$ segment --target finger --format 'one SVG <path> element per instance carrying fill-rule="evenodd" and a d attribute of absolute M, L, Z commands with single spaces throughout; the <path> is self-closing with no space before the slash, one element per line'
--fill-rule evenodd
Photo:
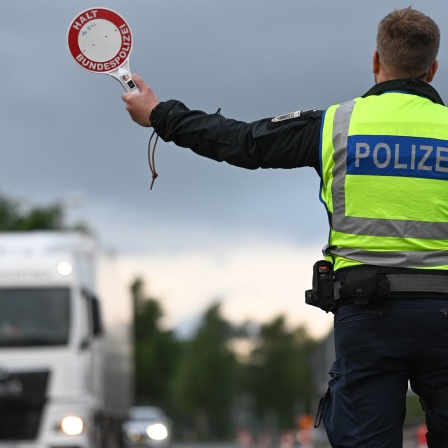
<path fill-rule="evenodd" d="M 148 84 L 140 77 L 136 74 L 133 74 L 133 79 L 135 82 L 137 86 L 141 91 L 142 92 L 146 91 L 147 92 L 151 91 L 151 90 Z"/>

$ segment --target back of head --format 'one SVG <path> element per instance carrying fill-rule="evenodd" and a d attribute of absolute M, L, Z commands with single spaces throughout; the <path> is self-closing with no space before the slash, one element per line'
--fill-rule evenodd
<path fill-rule="evenodd" d="M 377 50 L 382 67 L 392 78 L 414 78 L 428 71 L 437 56 L 440 42 L 440 30 L 436 23 L 429 17 L 409 7 L 404 9 L 395 10 L 386 16 L 379 24 L 377 38 Z"/>

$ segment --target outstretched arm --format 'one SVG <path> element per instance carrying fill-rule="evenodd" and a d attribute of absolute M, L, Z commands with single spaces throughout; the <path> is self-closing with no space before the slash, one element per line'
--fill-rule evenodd
<path fill-rule="evenodd" d="M 165 141 L 172 141 L 178 146 L 189 148 L 200 155 L 218 161 L 249 169 L 264 168 L 294 168 L 304 166 L 313 166 L 319 173 L 319 147 L 320 127 L 322 112 L 315 110 L 294 114 L 294 118 L 282 120 L 263 119 L 249 123 L 226 118 L 218 113 L 210 114 L 197 110 L 190 110 L 181 102 L 174 100 L 161 102 L 145 81 L 137 75 L 132 76 L 141 93 L 123 93 L 122 98 L 133 121 L 144 127 L 154 126 L 156 133 Z"/>

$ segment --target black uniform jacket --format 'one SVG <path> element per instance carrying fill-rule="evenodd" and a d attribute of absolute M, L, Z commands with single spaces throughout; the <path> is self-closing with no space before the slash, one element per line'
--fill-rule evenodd
<path fill-rule="evenodd" d="M 188 109 L 183 103 L 175 100 L 160 103 L 153 111 L 150 120 L 157 134 L 165 141 L 172 141 L 178 146 L 192 149 L 195 153 L 220 162 L 224 161 L 232 165 L 249 169 L 266 168 L 294 168 L 307 166 L 312 167 L 320 174 L 319 152 L 321 124 L 324 110 L 311 110 L 302 112 L 296 117 L 275 121 L 271 118 L 264 119 L 248 123 L 226 118 L 219 114 L 208 114 L 201 111 Z M 427 97 L 436 103 L 444 104 L 437 92 L 427 83 L 414 80 L 394 80 L 377 84 L 363 96 L 379 95 L 387 91 L 397 90 Z"/>

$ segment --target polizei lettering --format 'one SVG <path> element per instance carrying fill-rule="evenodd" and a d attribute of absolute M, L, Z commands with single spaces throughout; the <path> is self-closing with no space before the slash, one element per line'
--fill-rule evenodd
<path fill-rule="evenodd" d="M 385 136 L 350 136 L 348 140 L 347 153 L 347 173 L 363 175 L 398 176 L 424 178 L 441 179 L 448 180 L 448 141 L 435 139 L 407 137 Z"/>
<path fill-rule="evenodd" d="M 84 56 L 81 52 L 75 59 L 84 67 L 89 70 L 102 72 L 109 71 L 113 70 L 117 68 L 126 60 L 126 55 L 124 58 L 120 58 L 120 56 L 117 56 L 113 59 L 104 63 L 100 62 L 96 62 L 92 61 Z"/>

